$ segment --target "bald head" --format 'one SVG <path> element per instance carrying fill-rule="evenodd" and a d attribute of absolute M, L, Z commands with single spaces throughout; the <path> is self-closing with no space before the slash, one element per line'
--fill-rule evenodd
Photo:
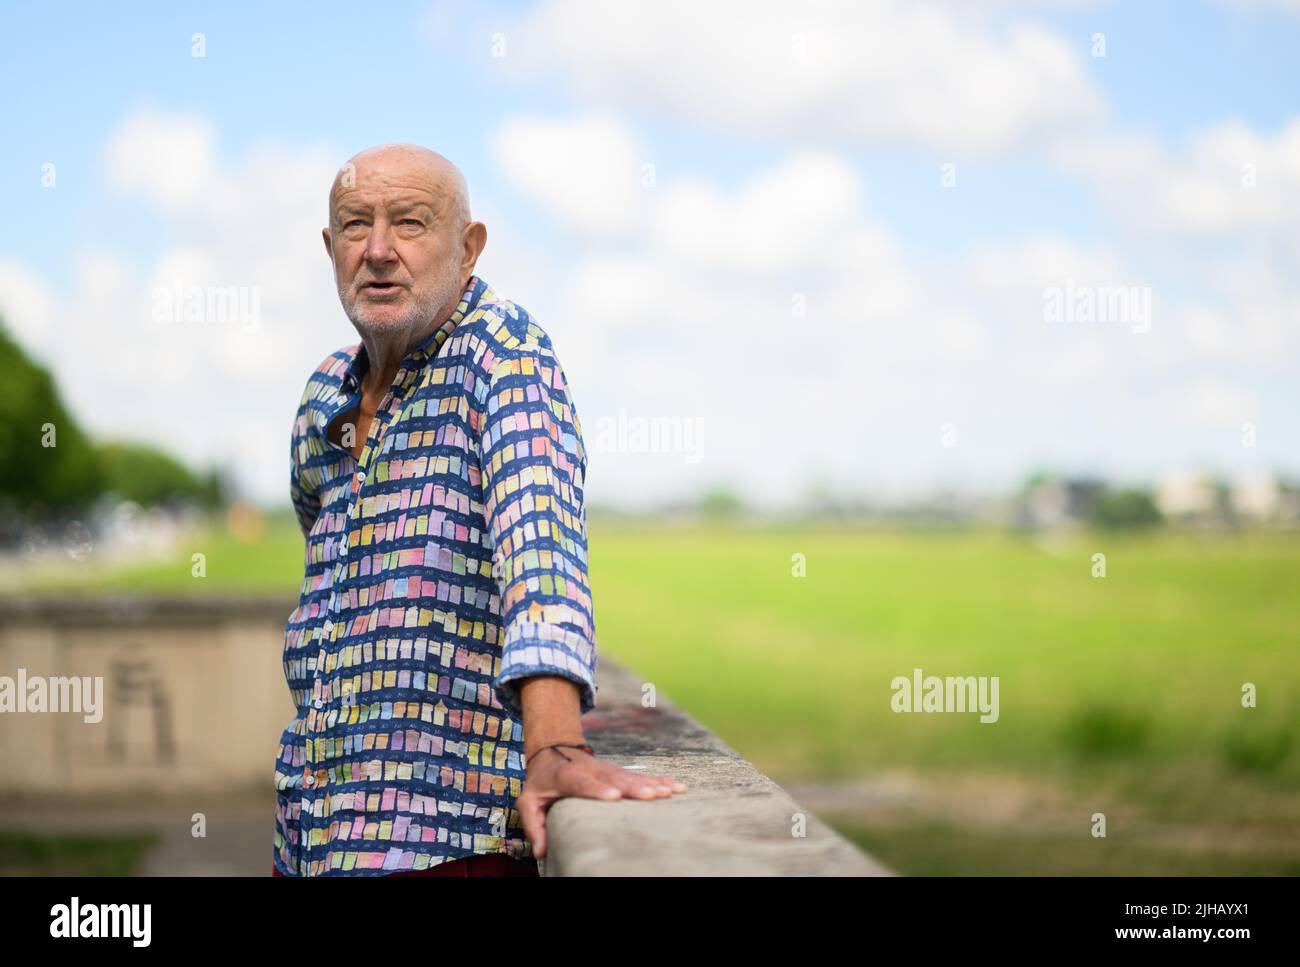
<path fill-rule="evenodd" d="M 440 202 L 440 214 L 449 219 L 454 230 L 460 232 L 470 220 L 469 191 L 464 175 L 454 163 L 439 153 L 419 145 L 398 143 L 381 145 L 365 149 L 352 156 L 339 170 L 331 186 L 329 197 L 329 210 L 332 223 L 340 194 L 350 189 L 380 186 L 402 181 L 428 189 Z"/>

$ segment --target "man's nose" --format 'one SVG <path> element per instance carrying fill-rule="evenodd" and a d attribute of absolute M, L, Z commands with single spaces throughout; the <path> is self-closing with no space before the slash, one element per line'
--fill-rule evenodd
<path fill-rule="evenodd" d="M 365 252 L 365 259 L 371 263 L 385 263 L 395 258 L 389 234 L 390 228 L 386 222 L 376 222 L 368 236 Z"/>

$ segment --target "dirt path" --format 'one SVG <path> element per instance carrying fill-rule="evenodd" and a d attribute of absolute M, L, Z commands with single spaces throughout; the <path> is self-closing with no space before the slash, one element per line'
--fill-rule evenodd
<path fill-rule="evenodd" d="M 274 801 L 260 794 L 193 795 L 174 799 L 135 797 L 128 800 L 95 798 L 74 800 L 10 799 L 0 801 L 0 828 L 44 835 L 78 835 L 152 833 L 161 837 L 161 843 L 148 853 L 138 876 L 267 876 L 271 868 Z M 203 815 L 206 827 L 203 836 L 194 836 L 196 812 Z"/>
<path fill-rule="evenodd" d="M 1108 826 L 1130 829 L 1132 842 L 1146 847 L 1201 853 L 1267 853 L 1278 848 L 1278 833 L 1264 824 L 1254 826 L 1210 820 L 1203 823 L 1169 823 L 1132 803 L 1117 802 L 1114 792 L 1100 792 L 1092 802 L 1051 781 L 1014 774 L 987 774 L 935 777 L 906 772 L 891 772 L 868 778 L 836 782 L 781 782 L 796 800 L 829 821 L 859 822 L 876 826 L 933 821 L 970 829 L 1007 834 L 1072 836 L 1087 833 L 1093 812 L 1104 811 Z"/>

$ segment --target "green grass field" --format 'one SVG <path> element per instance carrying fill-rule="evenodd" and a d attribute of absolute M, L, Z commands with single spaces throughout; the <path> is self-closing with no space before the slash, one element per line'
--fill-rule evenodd
<path fill-rule="evenodd" d="M 139 868 L 147 850 L 158 844 L 158 838 L 153 836 L 93 836 L 41 835 L 0 831 L 0 874 L 10 876 L 130 876 Z"/>
<path fill-rule="evenodd" d="M 824 528 L 633 527 L 592 521 L 591 566 L 599 645 L 777 779 L 791 784 L 902 775 L 920 792 L 917 809 L 863 809 L 825 818 L 904 873 L 1300 873 L 1300 539 L 1283 535 L 1084 535 L 1047 541 L 1000 533 L 900 533 Z M 208 589 L 295 592 L 301 573 L 301 539 L 291 521 L 279 519 L 255 546 L 217 535 L 204 540 Z M 893 713 L 890 680 L 916 668 L 938 676 L 998 676 L 1000 721 L 981 725 L 976 714 Z M 194 591 L 187 558 L 117 573 L 73 576 L 79 588 Z M 1091 836 L 1091 816 L 1100 811 L 1108 819 L 1105 839 Z M 1242 708 L 1242 686 L 1256 686 L 1258 708 Z M 1105 553 L 1107 577 L 1092 577 L 1092 554 Z M 806 562 L 806 577 L 791 576 L 796 553 Z"/>

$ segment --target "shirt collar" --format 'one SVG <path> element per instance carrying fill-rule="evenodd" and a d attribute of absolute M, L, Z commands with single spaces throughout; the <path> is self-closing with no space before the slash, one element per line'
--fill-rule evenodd
<path fill-rule="evenodd" d="M 457 325 L 476 308 L 484 292 L 488 290 L 487 284 L 477 275 L 471 275 L 456 308 L 441 325 L 432 332 L 417 346 L 410 349 L 402 361 L 402 368 L 419 369 L 431 358 L 435 356 Z M 369 368 L 369 358 L 363 341 L 354 354 L 343 377 L 342 392 L 350 394 L 358 389 Z"/>

